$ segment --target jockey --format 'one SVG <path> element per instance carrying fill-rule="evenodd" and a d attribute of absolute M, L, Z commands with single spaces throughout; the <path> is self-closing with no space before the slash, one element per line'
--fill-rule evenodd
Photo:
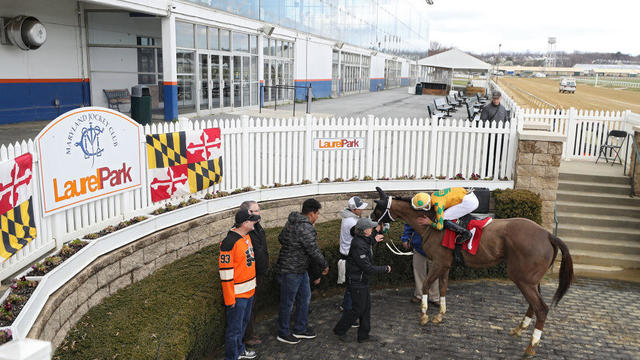
<path fill-rule="evenodd" d="M 412 199 L 411 204 L 414 209 L 428 211 L 433 206 L 435 213 L 435 221 L 430 224 L 434 229 L 439 230 L 446 228 L 455 232 L 461 235 L 460 243 L 471 238 L 471 232 L 456 223 L 451 221 L 459 218 L 473 211 L 478 207 L 479 203 L 475 194 L 462 187 L 454 187 L 436 191 L 431 196 L 426 193 L 418 193 Z M 418 217 L 417 222 L 421 225 L 427 225 L 430 221 L 425 217 Z"/>

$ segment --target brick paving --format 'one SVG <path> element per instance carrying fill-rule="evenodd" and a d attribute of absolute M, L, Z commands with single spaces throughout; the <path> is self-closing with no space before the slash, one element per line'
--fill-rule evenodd
<path fill-rule="evenodd" d="M 377 290 L 372 293 L 372 334 L 381 340 L 377 343 L 357 344 L 355 329 L 350 330 L 351 340 L 346 343 L 337 339 L 331 330 L 339 318 L 338 306 L 342 297 L 335 296 L 311 302 L 310 324 L 319 335 L 315 340 L 302 340 L 297 346 L 280 343 L 275 338 L 275 317 L 263 321 L 258 324 L 258 332 L 264 343 L 255 347 L 260 359 L 475 359 L 520 358 L 529 342 L 533 325 L 519 338 L 510 337 L 508 333 L 522 319 L 527 306 L 518 289 L 509 281 L 484 281 L 450 283 L 447 299 L 447 312 L 443 324 L 437 325 L 430 323 L 423 327 L 419 325 L 419 306 L 408 301 L 413 291 L 409 288 Z M 590 279 L 579 279 L 571 288 L 558 307 L 550 311 L 536 357 L 540 359 L 640 359 L 640 284 L 636 283 Z M 543 298 L 549 302 L 557 286 L 555 279 L 542 285 Z M 430 306 L 429 316 L 437 314 L 437 308 Z"/>

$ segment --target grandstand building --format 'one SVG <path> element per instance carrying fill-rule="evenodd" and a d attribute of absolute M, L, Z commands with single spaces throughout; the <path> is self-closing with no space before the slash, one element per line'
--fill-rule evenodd
<path fill-rule="evenodd" d="M 71 109 L 84 106 L 108 106 L 108 94 L 137 85 L 147 85 L 151 96 L 154 118 L 175 119 L 180 115 L 203 115 L 256 106 L 262 101 L 266 104 L 306 98 L 307 91 L 301 87 L 311 86 L 313 98 L 321 98 L 407 86 L 416 74 L 416 60 L 427 55 L 429 43 L 427 4 L 424 0 L 308 0 L 290 1 L 268 0 L 175 0 L 58 0 L 54 2 L 43 0 L 0 0 L 0 17 L 6 30 L 0 36 L 0 124 L 38 120 L 49 120 Z M 296 90 L 270 87 L 275 85 L 302 86 Z M 126 100 L 119 105 L 121 112 L 128 112 L 130 106 Z M 35 18 L 19 19 L 20 14 Z M 267 85 L 262 95 L 260 84 Z"/>

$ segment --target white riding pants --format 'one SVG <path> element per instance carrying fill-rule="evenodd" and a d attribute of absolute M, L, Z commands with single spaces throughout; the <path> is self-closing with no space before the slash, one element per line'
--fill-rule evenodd
<path fill-rule="evenodd" d="M 452 206 L 444 211 L 443 216 L 443 220 L 452 220 L 457 219 L 465 215 L 470 213 L 476 209 L 479 205 L 479 201 L 474 193 L 471 193 L 464 196 L 462 200 L 459 204 Z"/>

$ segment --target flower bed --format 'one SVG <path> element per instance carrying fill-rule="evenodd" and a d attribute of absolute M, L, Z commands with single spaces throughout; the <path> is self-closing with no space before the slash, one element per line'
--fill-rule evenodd
<path fill-rule="evenodd" d="M 11 339 L 12 341 L 12 333 L 10 329 L 6 329 L 4 330 L 0 330 L 0 345 L 1 345 L 10 341 Z"/>
<path fill-rule="evenodd" d="M 32 270 L 26 276 L 43 276 L 59 265 L 64 261 L 69 258 L 81 249 L 88 244 L 88 242 L 77 239 L 64 245 L 61 249 L 56 255 L 47 257 L 41 262 L 37 262 L 32 266 Z"/>
<path fill-rule="evenodd" d="M 99 232 L 87 234 L 82 238 L 86 239 L 96 239 L 129 226 L 147 219 L 147 216 L 138 216 L 122 222 L 114 226 L 109 226 Z"/>
<path fill-rule="evenodd" d="M 24 276 L 18 280 L 14 280 L 14 282 L 11 286 L 11 292 L 1 305 L 0 309 L 0 327 L 10 326 L 18 315 L 37 286 L 37 282 L 32 280 L 27 280 Z"/>
<path fill-rule="evenodd" d="M 152 215 L 159 215 L 165 213 L 191 205 L 195 204 L 200 202 L 201 200 L 194 198 L 190 198 L 187 200 L 183 201 L 178 204 L 174 205 L 172 204 L 168 204 L 163 207 L 157 209 L 152 212 Z"/>

